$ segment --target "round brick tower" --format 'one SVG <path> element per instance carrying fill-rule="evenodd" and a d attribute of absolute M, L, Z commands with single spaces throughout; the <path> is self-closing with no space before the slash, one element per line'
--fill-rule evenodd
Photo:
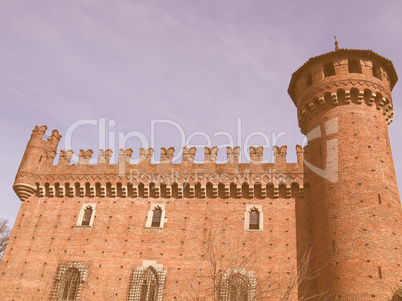
<path fill-rule="evenodd" d="M 288 91 L 297 108 L 299 124 L 302 133 L 308 136 L 308 144 L 304 150 L 305 156 L 306 186 L 310 185 L 311 229 L 304 229 L 311 232 L 313 249 L 314 266 L 319 276 L 312 282 L 310 289 L 317 294 L 323 294 L 331 300 L 386 300 L 391 294 L 391 288 L 402 284 L 402 213 L 387 127 L 393 120 L 393 106 L 391 91 L 397 81 L 397 75 L 391 61 L 369 50 L 337 49 L 335 51 L 311 58 L 293 74 Z"/>

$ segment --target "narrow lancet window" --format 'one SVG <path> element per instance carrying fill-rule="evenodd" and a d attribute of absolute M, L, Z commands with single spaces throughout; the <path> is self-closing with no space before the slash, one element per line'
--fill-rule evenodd
<path fill-rule="evenodd" d="M 259 229 L 259 225 L 260 213 L 258 210 L 259 209 L 252 209 L 250 212 L 249 225 L 249 229 L 257 230 Z"/>
<path fill-rule="evenodd" d="M 84 226 L 89 226 L 90 224 L 91 219 L 93 211 L 93 210 L 91 206 L 88 206 L 85 210 L 83 217 L 82 224 Z"/>
<path fill-rule="evenodd" d="M 152 221 L 151 227 L 160 227 L 162 212 L 162 210 L 158 205 L 154 210 L 153 212 Z"/>

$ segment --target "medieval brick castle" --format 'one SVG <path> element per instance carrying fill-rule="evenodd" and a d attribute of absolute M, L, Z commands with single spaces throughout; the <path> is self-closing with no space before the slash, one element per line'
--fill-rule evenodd
<path fill-rule="evenodd" d="M 387 300 L 391 294 L 391 287 L 402 286 L 402 213 L 387 128 L 394 118 L 391 91 L 397 81 L 397 75 L 391 61 L 369 50 L 337 49 L 332 52 L 311 58 L 292 75 L 288 92 L 297 108 L 300 129 L 309 139 L 307 147 L 296 146 L 297 163 L 286 163 L 286 146 L 274 148 L 274 163 L 262 163 L 262 147 L 250 148 L 251 163 L 239 163 L 239 147 L 227 148 L 227 164 L 216 164 L 217 148 L 205 148 L 205 164 L 194 164 L 195 148 L 183 148 L 182 164 L 172 164 L 174 149 L 162 149 L 160 164 L 151 164 L 153 149 L 141 149 L 139 164 L 130 164 L 132 149 L 120 150 L 117 165 L 109 164 L 111 150 L 100 150 L 97 165 L 88 165 L 93 151 L 80 151 L 77 164 L 69 164 L 73 152 L 61 150 L 57 164 L 53 164 L 61 135 L 55 129 L 47 140 L 43 139 L 47 126 L 36 126 L 29 141 L 15 180 L 14 189 L 22 202 L 7 248 L 0 266 L 0 300 L 235 300 L 317 300 Z"/>

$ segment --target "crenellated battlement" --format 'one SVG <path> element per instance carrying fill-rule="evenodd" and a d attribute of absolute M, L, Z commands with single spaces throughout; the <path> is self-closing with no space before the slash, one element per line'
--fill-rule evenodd
<path fill-rule="evenodd" d="M 121 196 L 125 195 L 133 197 L 148 194 L 141 194 L 138 187 L 151 185 L 172 187 L 176 185 L 186 192 L 186 185 L 194 186 L 201 185 L 201 191 L 206 190 L 209 182 L 212 187 L 223 185 L 229 189 L 231 185 L 238 185 L 241 193 L 244 182 L 252 185 L 257 184 L 263 187 L 272 186 L 275 192 L 282 185 L 288 189 L 295 183 L 302 190 L 304 183 L 302 146 L 296 145 L 298 163 L 286 163 L 287 146 L 274 146 L 274 163 L 262 163 L 263 147 L 250 146 L 250 163 L 239 163 L 240 147 L 227 147 L 227 163 L 217 163 L 218 147 L 204 147 L 204 164 L 193 163 L 197 148 L 182 147 L 182 162 L 178 164 L 171 163 L 175 153 L 175 148 L 161 148 L 160 162 L 156 164 L 150 163 L 154 152 L 153 148 L 140 148 L 138 164 L 129 164 L 133 154 L 132 148 L 119 150 L 117 164 L 109 164 L 113 153 L 111 149 L 99 150 L 97 164 L 89 164 L 94 153 L 91 149 L 79 151 L 77 164 L 71 164 L 71 159 L 75 153 L 71 150 L 61 150 L 57 164 L 52 165 L 56 152 L 57 144 L 61 137 L 55 129 L 47 141 L 42 139 L 46 131 L 46 126 L 36 127 L 34 130 L 25 155 L 28 159 L 32 157 L 31 150 L 36 155 L 36 148 L 32 146 L 32 141 L 39 141 L 48 152 L 49 159 L 33 161 L 34 168 L 20 168 L 17 175 L 14 188 L 19 197 L 24 200 L 34 193 L 38 196 L 77 196 L 76 192 L 69 192 L 70 188 L 87 191 L 83 195 L 103 195 L 107 185 L 125 187 L 121 192 L 112 195 Z M 183 192 L 182 196 L 193 197 L 193 193 Z M 237 192 L 232 192 L 232 196 L 238 196 Z M 169 196 L 169 192 L 160 194 Z M 120 191 L 120 187 L 113 190 Z M 264 195 L 264 188 L 260 194 Z M 253 194 L 247 191 L 246 195 Z"/>
<path fill-rule="evenodd" d="M 299 126 L 303 134 L 307 134 L 307 125 L 309 120 L 313 118 L 313 117 L 334 107 L 338 106 L 354 104 L 372 106 L 374 105 L 377 110 L 381 112 L 388 127 L 392 121 L 394 113 L 393 108 L 391 95 L 379 86 L 371 83 L 362 83 L 358 81 L 349 81 L 347 82 L 340 82 L 327 85 L 321 89 L 319 89 L 311 95 L 300 101 L 301 105 L 298 109 L 298 114 Z"/>
<path fill-rule="evenodd" d="M 263 150 L 263 146 L 255 147 L 250 145 L 250 163 L 239 163 L 240 151 L 240 147 L 227 147 L 227 159 L 226 163 L 217 163 L 218 147 L 215 146 L 211 148 L 207 147 L 204 148 L 204 165 L 213 164 L 219 165 L 234 164 L 270 164 L 268 163 L 262 163 Z M 155 164 L 151 163 L 151 159 L 155 150 L 151 147 L 147 149 L 141 148 L 138 165 L 152 165 L 152 166 L 168 164 L 173 165 L 179 165 L 171 162 L 174 155 L 175 150 L 172 146 L 168 149 L 161 147 L 160 162 Z M 287 149 L 287 145 L 282 146 L 273 146 L 274 158 L 274 164 L 279 163 L 286 163 Z M 188 164 L 203 165 L 194 163 L 194 159 L 197 149 L 193 147 L 189 149 L 185 146 L 182 150 L 182 163 L 178 164 Z M 61 150 L 58 162 L 56 166 L 64 166 L 69 165 L 74 166 L 74 164 L 69 164 L 74 153 L 72 150 Z M 104 150 L 100 148 L 98 156 L 98 161 L 95 165 L 109 164 L 113 151 L 110 149 Z M 79 153 L 77 165 L 88 165 L 94 152 L 90 149 L 86 150 L 80 150 Z M 130 149 L 119 149 L 118 164 L 124 163 L 129 164 L 134 150 Z M 297 144 L 296 149 L 298 154 L 302 152 L 302 147 Z M 302 163 L 303 157 L 298 155 L 298 163 Z"/>
<path fill-rule="evenodd" d="M 44 137 L 47 130 L 47 126 L 45 125 L 41 125 L 43 126 L 35 126 L 34 130 L 32 132 L 31 136 L 31 140 L 43 140 L 43 136 Z M 56 145 L 57 147 L 59 140 L 60 142 L 61 136 L 57 130 L 53 130 L 50 137 L 48 137 L 46 141 L 47 141 L 52 145 Z"/>
<path fill-rule="evenodd" d="M 44 137 L 47 130 L 47 126 L 45 125 L 41 125 L 43 126 L 35 126 L 34 130 L 32 132 L 30 142 L 33 143 L 39 141 L 44 148 L 51 150 L 57 149 L 58 144 L 62 136 L 61 136 L 57 130 L 53 130 L 50 137 L 45 137 L 48 139 L 44 140 L 43 137 Z"/>
<path fill-rule="evenodd" d="M 72 150 L 64 151 L 66 150 L 62 150 L 60 151 L 59 160 L 57 164 L 59 166 L 66 166 L 70 164 L 71 159 L 73 155 L 74 154 Z M 99 160 L 101 160 L 101 154 L 100 152 L 99 157 L 100 155 Z"/>
<path fill-rule="evenodd" d="M 309 121 L 314 117 L 335 107 L 353 104 L 365 104 L 368 106 L 375 106 L 378 111 L 381 111 L 387 126 L 393 121 L 393 106 L 392 102 L 391 91 L 398 79 L 398 77 L 391 61 L 370 50 L 344 49 L 337 49 L 335 51 L 311 58 L 293 74 L 288 91 L 294 102 L 298 110 L 298 114 L 299 126 L 303 134 L 307 134 Z"/>
<path fill-rule="evenodd" d="M 46 137 L 45 135 L 47 128 L 46 124 L 42 126 L 36 126 L 32 132 L 31 137 L 28 143 L 22 160 L 18 171 L 34 172 L 38 172 L 38 169 L 42 166 L 51 166 L 57 153 L 58 144 L 62 136 L 61 136 L 57 130 L 53 130 L 50 137 Z M 42 139 L 45 137 L 46 139 Z"/>
<path fill-rule="evenodd" d="M 217 146 L 204 148 L 204 164 L 216 164 L 220 165 L 231 164 L 238 164 L 241 150 L 239 146 L 233 147 L 227 146 L 227 163 L 216 163 L 219 150 Z M 249 150 L 250 160 L 250 164 L 263 164 L 262 159 L 264 150 L 262 146 L 255 147 L 251 145 Z M 139 157 L 139 165 L 158 165 L 150 163 L 155 150 L 151 147 L 149 148 L 140 148 Z M 76 164 L 71 164 L 71 160 L 74 154 L 74 150 L 61 150 L 56 167 L 64 167 L 69 165 L 73 166 Z M 167 148 L 161 147 L 160 160 L 158 164 L 170 164 L 177 165 L 172 163 L 175 152 L 174 147 Z M 274 163 L 286 163 L 287 149 L 287 145 L 282 146 L 273 146 L 274 158 Z M 182 150 L 182 164 L 194 164 L 194 160 L 197 149 L 194 147 L 188 148 L 185 145 Z M 92 149 L 85 150 L 81 149 L 79 152 L 77 165 L 88 165 L 94 153 Z M 113 153 L 112 149 L 100 149 L 98 153 L 98 161 L 96 165 L 109 164 L 111 158 Z M 118 156 L 118 164 L 124 163 L 129 164 L 134 150 L 130 149 L 120 149 Z M 42 134 L 33 137 L 41 139 L 45 133 L 46 126 L 40 127 L 36 126 L 34 132 L 37 133 L 39 128 Z M 302 147 L 297 144 L 296 149 L 298 154 L 302 152 Z M 52 137 L 58 135 L 57 137 L 61 137 L 57 130 L 53 130 Z M 302 163 L 302 156 L 298 156 L 298 163 Z M 41 140 L 46 143 L 49 142 L 51 138 L 47 141 Z M 239 163 L 241 164 L 247 164 L 247 163 Z"/>

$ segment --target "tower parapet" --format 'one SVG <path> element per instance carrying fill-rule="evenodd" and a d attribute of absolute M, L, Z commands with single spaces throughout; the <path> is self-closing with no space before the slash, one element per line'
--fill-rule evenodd
<path fill-rule="evenodd" d="M 293 74 L 288 91 L 297 108 L 299 124 L 302 133 L 307 135 L 308 141 L 304 154 L 305 172 L 309 174 L 311 189 L 311 214 L 312 241 L 317 267 L 322 269 L 318 277 L 312 294 L 324 294 L 332 300 L 367 300 L 375 297 L 385 301 L 389 294 L 389 288 L 402 283 L 401 222 L 402 216 L 400 200 L 387 129 L 393 118 L 393 106 L 391 91 L 398 78 L 391 61 L 369 50 L 340 49 L 310 59 Z"/>
<path fill-rule="evenodd" d="M 33 177 L 35 174 L 46 173 L 47 169 L 51 167 L 57 152 L 57 147 L 61 137 L 57 130 L 53 130 L 50 137 L 45 140 L 43 138 L 47 129 L 46 124 L 41 126 L 36 126 L 32 132 L 31 137 L 28 143 L 16 177 L 13 189 L 22 201 L 26 199 L 35 192 L 35 184 Z M 24 179 L 19 176 L 22 174 L 26 175 Z"/>
<path fill-rule="evenodd" d="M 382 113 L 385 122 L 389 125 L 393 119 L 393 106 L 392 102 L 391 91 L 398 79 L 398 77 L 391 61 L 381 56 L 370 50 L 344 49 L 341 49 L 311 58 L 293 74 L 289 87 L 288 92 L 297 108 L 299 124 L 302 133 L 307 134 L 310 121 L 318 115 L 322 115 L 328 110 L 336 106 L 341 106 L 351 104 L 363 104 L 369 106 L 373 106 Z"/>

